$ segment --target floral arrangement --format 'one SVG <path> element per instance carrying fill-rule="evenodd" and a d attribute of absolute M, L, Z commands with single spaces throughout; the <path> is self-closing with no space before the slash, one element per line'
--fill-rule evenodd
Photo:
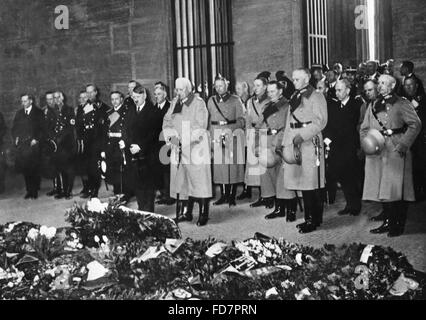
<path fill-rule="evenodd" d="M 339 247 L 327 245 L 320 249 L 303 246 L 257 234 L 253 238 L 242 242 L 226 243 L 210 239 L 199 241 L 181 239 L 179 230 L 172 220 L 156 215 L 134 211 L 121 207 L 115 200 L 106 205 L 95 200 L 82 207 L 73 207 L 66 215 L 72 227 L 55 229 L 22 222 L 10 223 L 0 227 L 0 299 L 95 299 L 100 300 L 123 299 L 141 299 L 148 300 L 175 299 L 179 300 L 196 299 L 283 299 L 287 300 L 322 299 L 336 300 L 347 299 L 425 299 L 426 275 L 414 270 L 403 255 L 389 248 L 356 244 Z"/>

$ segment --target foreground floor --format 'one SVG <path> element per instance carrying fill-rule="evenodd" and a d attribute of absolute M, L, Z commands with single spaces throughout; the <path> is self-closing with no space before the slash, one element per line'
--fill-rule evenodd
<path fill-rule="evenodd" d="M 249 207 L 249 201 L 240 201 L 237 207 L 230 209 L 226 206 L 215 207 L 211 206 L 211 217 L 208 225 L 199 229 L 195 224 L 198 214 L 198 208 L 195 204 L 194 213 L 194 222 L 179 224 L 184 238 L 203 239 L 210 237 L 226 241 L 239 240 L 244 240 L 254 235 L 255 232 L 260 232 L 273 237 L 284 238 L 288 241 L 306 245 L 319 247 L 327 243 L 338 245 L 353 243 L 359 243 L 388 246 L 405 254 L 416 269 L 426 272 L 426 203 L 417 203 L 410 206 L 406 232 L 403 236 L 396 238 L 389 238 L 385 235 L 371 235 L 369 230 L 380 225 L 380 223 L 369 222 L 369 217 L 376 215 L 380 212 L 380 206 L 373 203 L 365 203 L 362 214 L 358 217 L 338 216 L 336 212 L 344 207 L 342 195 L 339 193 L 337 203 L 325 208 L 324 222 L 323 226 L 315 232 L 303 236 L 297 232 L 296 225 L 303 221 L 303 213 L 299 212 L 297 222 L 287 224 L 284 218 L 271 221 L 264 220 L 264 216 L 271 211 L 264 208 L 253 209 Z M 56 227 L 65 226 L 64 217 L 65 212 L 76 202 L 81 204 L 85 202 L 78 197 L 68 201 L 49 198 L 44 195 L 49 189 L 49 182 L 44 182 L 40 198 L 36 200 L 23 200 L 23 188 L 17 187 L 0 196 L 0 224 L 15 221 L 27 221 Z M 175 214 L 175 206 L 156 206 L 156 213 L 173 218 Z M 99 196 L 104 199 L 112 194 L 103 187 Z M 137 208 L 136 202 L 131 202 L 128 207 Z M 253 196 L 253 202 L 257 198 L 256 192 Z M 79 191 L 81 187 L 77 186 L 74 191 Z"/>

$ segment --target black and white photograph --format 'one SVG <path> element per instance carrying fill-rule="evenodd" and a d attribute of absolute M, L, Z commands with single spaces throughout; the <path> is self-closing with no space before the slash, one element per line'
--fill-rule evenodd
<path fill-rule="evenodd" d="M 426 2 L 422 0 L 0 0 L 0 300 L 55 301 L 116 301 L 163 302 L 152 309 L 160 316 L 213 319 L 217 317 L 246 318 L 263 316 L 270 301 L 279 311 L 284 301 L 323 300 L 337 301 L 360 300 L 426 300 L 426 28 Z"/>

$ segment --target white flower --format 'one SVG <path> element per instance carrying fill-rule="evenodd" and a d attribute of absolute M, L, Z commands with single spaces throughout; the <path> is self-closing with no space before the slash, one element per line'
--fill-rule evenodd
<path fill-rule="evenodd" d="M 38 230 L 34 228 L 33 228 L 28 232 L 27 237 L 27 238 L 34 241 L 39 235 L 40 234 L 39 230 Z"/>
<path fill-rule="evenodd" d="M 102 239 L 104 243 L 109 243 L 109 239 L 104 235 L 103 237 L 102 235 Z"/>
<path fill-rule="evenodd" d="M 83 249 L 83 246 L 80 242 L 77 246 L 77 249 Z"/>
<path fill-rule="evenodd" d="M 78 238 L 77 234 L 73 232 L 72 234 L 71 232 L 71 237 L 75 239 L 79 239 Z"/>
<path fill-rule="evenodd" d="M 40 229 L 40 235 L 44 236 L 49 240 L 55 237 L 57 229 L 53 227 L 49 228 L 45 226 L 42 226 Z"/>
<path fill-rule="evenodd" d="M 97 244 L 98 243 L 100 242 L 100 238 L 96 235 L 94 236 L 94 240 Z"/>
<path fill-rule="evenodd" d="M 10 282 L 6 285 L 10 288 L 13 288 L 14 286 L 13 282 Z"/>
<path fill-rule="evenodd" d="M 9 224 L 8 229 L 7 227 L 4 231 L 6 232 L 4 233 L 8 233 L 12 232 L 15 227 L 22 223 L 23 222 L 17 222 Z"/>
<path fill-rule="evenodd" d="M 108 205 L 106 202 L 105 204 L 101 202 L 98 198 L 94 198 L 87 202 L 87 210 L 91 212 L 100 213 L 104 213 L 108 206 Z"/>

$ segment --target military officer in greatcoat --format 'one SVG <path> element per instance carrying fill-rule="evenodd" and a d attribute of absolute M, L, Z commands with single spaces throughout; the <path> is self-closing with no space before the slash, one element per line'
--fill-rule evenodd
<path fill-rule="evenodd" d="M 363 200 L 373 201 L 382 203 L 385 217 L 384 223 L 378 228 L 371 230 L 374 234 L 388 233 L 389 238 L 401 235 L 404 231 L 407 215 L 408 203 L 415 200 L 412 171 L 412 158 L 410 149 L 421 129 L 421 122 L 412 104 L 407 100 L 396 95 L 393 91 L 396 85 L 396 79 L 389 75 L 382 75 L 379 79 L 378 89 L 380 94 L 374 105 L 369 107 L 361 127 L 360 137 L 366 154 L 365 177 Z M 377 144 L 370 144 L 376 140 Z"/>
<path fill-rule="evenodd" d="M 268 96 L 270 101 L 265 107 L 260 120 L 256 127 L 260 131 L 262 135 L 266 135 L 266 139 L 261 138 L 257 152 L 260 164 L 263 169 L 261 177 L 261 186 L 262 198 L 267 199 L 271 199 L 271 203 L 275 203 L 275 210 L 264 218 L 268 220 L 287 216 L 287 221 L 295 221 L 297 204 L 296 195 L 296 191 L 287 190 L 284 186 L 284 167 L 282 161 L 282 140 L 288 114 L 289 106 L 288 101 L 283 95 L 284 88 L 280 82 L 276 81 L 271 81 L 268 85 Z M 262 144 L 266 140 L 266 145 Z"/>
<path fill-rule="evenodd" d="M 49 139 L 51 140 L 54 146 L 53 161 L 58 174 L 57 179 L 58 189 L 54 199 L 60 199 L 64 198 L 68 200 L 72 198 L 72 191 L 74 179 L 74 163 L 76 151 L 75 112 L 73 108 L 64 104 L 65 98 L 62 92 L 59 91 L 54 93 L 55 104 L 56 108 L 56 119 L 53 134 Z"/>
<path fill-rule="evenodd" d="M 322 133 L 327 123 L 327 103 L 323 94 L 316 92 L 314 88 L 309 85 L 309 70 L 303 69 L 298 69 L 293 72 L 293 80 L 296 90 L 291 99 L 289 113 L 283 139 L 284 153 L 286 148 L 295 149 L 300 150 L 301 158 L 301 162 L 291 163 L 285 163 L 284 168 L 284 187 L 289 190 L 302 191 L 304 203 L 305 215 L 305 222 L 297 226 L 301 233 L 308 233 L 313 231 L 322 224 L 323 209 L 322 188 L 324 188 L 325 172 L 324 149 Z"/>
<path fill-rule="evenodd" d="M 328 123 L 323 133 L 324 137 L 328 142 L 329 149 L 328 158 L 329 175 L 327 176 L 334 182 L 340 182 L 347 203 L 345 208 L 337 213 L 341 215 L 349 214 L 354 216 L 359 215 L 361 208 L 361 192 L 358 177 L 360 163 L 357 155 L 360 145 L 358 126 L 362 101 L 351 96 L 351 85 L 347 79 L 337 80 L 336 89 L 336 94 L 339 102 L 332 102 L 328 104 Z"/>
<path fill-rule="evenodd" d="M 107 118 L 107 113 L 110 108 L 98 98 L 98 90 L 96 86 L 92 84 L 86 85 L 87 101 L 83 107 L 79 109 L 77 120 L 78 153 L 81 160 L 81 164 L 82 176 L 87 176 L 86 188 L 86 192 L 81 195 L 82 198 L 86 199 L 90 197 L 95 198 L 97 197 L 101 184 L 101 173 L 99 167 L 100 156 L 102 149 L 103 135 L 105 131 L 105 126 Z"/>
<path fill-rule="evenodd" d="M 177 78 L 175 86 L 177 96 L 172 102 L 169 110 L 164 118 L 163 126 L 163 130 L 166 141 L 172 146 L 171 163 L 171 179 L 170 186 L 171 197 L 178 199 L 176 210 L 176 222 L 193 221 L 193 208 L 195 200 L 199 203 L 200 213 L 197 225 L 202 226 L 206 225 L 209 219 L 209 201 L 212 195 L 211 152 L 210 138 L 208 130 L 209 115 L 204 101 L 193 93 L 191 81 L 185 78 Z"/>
<path fill-rule="evenodd" d="M 107 166 L 105 181 L 109 184 L 113 185 L 113 190 L 115 195 L 123 194 L 125 203 L 130 200 L 131 188 L 129 174 L 130 151 L 125 148 L 129 146 L 131 141 L 131 124 L 135 116 L 135 110 L 129 105 L 124 105 L 124 95 L 118 91 L 113 91 L 110 96 L 112 108 L 107 112 L 106 128 L 103 152 L 100 157 L 105 157 Z"/>
<path fill-rule="evenodd" d="M 17 171 L 23 174 L 25 179 L 26 191 L 25 199 L 37 199 L 40 186 L 40 142 L 43 138 L 43 112 L 34 105 L 34 98 L 28 94 L 21 95 L 21 102 L 22 108 L 17 112 L 13 121 L 12 132 L 13 141 L 16 148 L 16 167 Z"/>
<path fill-rule="evenodd" d="M 417 94 L 420 92 L 418 88 L 419 85 L 417 77 L 406 77 L 404 84 L 404 95 L 413 106 L 422 123 L 422 129 L 412 147 L 413 159 L 413 172 L 415 196 L 417 201 L 424 201 L 426 197 L 426 94 Z"/>
<path fill-rule="evenodd" d="M 236 199 L 237 185 L 243 183 L 245 175 L 244 166 L 244 161 L 245 135 L 243 130 L 244 126 L 244 109 L 241 101 L 238 96 L 228 93 L 228 81 L 224 78 L 220 76 L 215 79 L 215 86 L 216 94 L 209 99 L 207 106 L 210 117 L 210 133 L 212 141 L 214 153 L 213 168 L 213 182 L 220 185 L 221 195 L 219 200 L 214 203 L 214 205 L 220 205 L 228 203 L 230 207 L 236 205 Z"/>
<path fill-rule="evenodd" d="M 254 89 L 254 95 L 247 101 L 246 108 L 247 111 L 245 116 L 246 134 L 247 155 L 246 162 L 245 182 L 246 186 L 245 194 L 238 195 L 238 199 L 252 198 L 252 187 L 260 187 L 261 183 L 260 182 L 261 170 L 258 159 L 255 155 L 256 139 L 259 139 L 258 130 L 255 129 L 261 123 L 261 116 L 265 107 L 269 102 L 270 100 L 267 93 L 268 80 L 264 78 L 258 78 L 254 80 L 253 91 Z M 259 198 L 255 203 L 251 204 L 251 207 L 257 207 L 265 205 L 265 201 L 261 197 L 259 192 Z"/>
<path fill-rule="evenodd" d="M 134 101 L 133 98 L 133 91 L 135 87 L 141 84 L 134 80 L 130 80 L 128 84 L 128 93 L 127 97 L 124 98 L 124 102 L 123 103 L 126 108 L 130 108 L 129 107 L 135 110 L 136 106 Z"/>
<path fill-rule="evenodd" d="M 82 143 L 81 143 L 83 135 L 84 129 L 83 117 L 84 113 L 83 109 L 88 101 L 88 96 L 86 90 L 82 90 L 79 94 L 78 101 L 78 106 L 76 112 L 76 128 L 77 146 L 76 165 L 75 172 L 76 176 L 80 176 L 82 181 L 83 188 L 79 194 L 81 196 L 89 193 L 88 187 L 87 172 L 87 161 L 84 155 L 82 148 Z"/>

